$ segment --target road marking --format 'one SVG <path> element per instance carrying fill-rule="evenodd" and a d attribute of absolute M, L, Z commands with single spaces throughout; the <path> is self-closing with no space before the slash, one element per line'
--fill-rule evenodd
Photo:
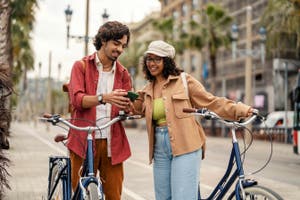
<path fill-rule="evenodd" d="M 32 132 L 27 132 L 48 146 L 52 149 L 61 154 L 66 156 L 67 154 L 66 152 L 40 136 L 39 135 Z M 123 186 L 123 191 L 126 195 L 130 196 L 133 200 L 147 200 L 136 193 Z M 128 159 L 126 162 L 148 170 L 151 170 L 152 172 L 152 166 L 150 165 L 145 164 L 141 162 L 132 160 L 133 159 Z M 201 184 L 201 189 L 202 187 L 210 190 L 214 188 L 210 186 L 205 184 Z"/>
<path fill-rule="evenodd" d="M 30 134 L 34 137 L 36 138 L 45 144 L 49 147 L 54 150 L 60 154 L 65 155 L 66 157 L 67 153 L 61 149 L 45 139 L 38 135 L 32 132 L 27 132 Z M 123 187 L 123 191 L 124 193 L 132 198 L 132 200 L 147 200 L 145 199 L 134 192 L 125 187 Z M 150 169 L 152 168 L 148 166 L 142 163 L 141 163 L 134 161 L 130 161 L 130 163 L 137 165 L 144 168 L 150 168 Z"/>
<path fill-rule="evenodd" d="M 143 168 L 148 170 L 152 170 L 152 166 L 144 164 L 144 163 L 132 160 L 133 159 L 129 159 L 125 162 L 132 164 Z"/>
<path fill-rule="evenodd" d="M 66 151 L 63 150 L 59 148 L 47 140 L 37 134 L 33 132 L 29 132 L 31 131 L 27 132 L 36 138 L 48 146 L 52 149 L 65 156 L 67 155 Z"/>
<path fill-rule="evenodd" d="M 140 196 L 134 192 L 123 186 L 123 191 L 124 193 L 132 198 L 134 199 L 132 200 L 146 200 L 146 199 Z"/>

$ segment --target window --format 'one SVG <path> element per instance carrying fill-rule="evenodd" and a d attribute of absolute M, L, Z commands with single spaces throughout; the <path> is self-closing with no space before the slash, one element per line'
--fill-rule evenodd
<path fill-rule="evenodd" d="M 179 15 L 178 11 L 174 10 L 172 14 L 174 20 L 176 21 L 178 19 Z"/>
<path fill-rule="evenodd" d="M 182 33 L 188 33 L 188 28 L 189 24 L 187 20 L 183 20 L 182 23 Z"/>
<path fill-rule="evenodd" d="M 197 63 L 197 59 L 195 55 L 192 55 L 191 58 L 191 72 L 195 72 Z"/>
<path fill-rule="evenodd" d="M 187 15 L 188 9 L 187 5 L 184 3 L 182 5 L 182 10 L 181 8 L 182 12 L 181 10 L 182 14 L 182 17 L 185 17 Z"/>
<path fill-rule="evenodd" d="M 198 9 L 199 1 L 200 0 L 192 0 L 192 10 L 197 10 Z"/>
<path fill-rule="evenodd" d="M 200 22 L 198 14 L 193 14 L 192 16 L 192 20 L 198 23 Z"/>
<path fill-rule="evenodd" d="M 181 57 L 180 62 L 180 66 L 185 72 L 186 70 L 186 69 L 184 57 Z"/>

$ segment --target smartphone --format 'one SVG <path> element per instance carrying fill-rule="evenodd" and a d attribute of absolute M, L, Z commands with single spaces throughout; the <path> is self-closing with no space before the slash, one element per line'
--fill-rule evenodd
<path fill-rule="evenodd" d="M 139 95 L 137 93 L 130 91 L 129 90 L 126 96 L 131 100 L 129 101 L 133 101 L 131 102 L 135 101 L 138 97 Z"/>

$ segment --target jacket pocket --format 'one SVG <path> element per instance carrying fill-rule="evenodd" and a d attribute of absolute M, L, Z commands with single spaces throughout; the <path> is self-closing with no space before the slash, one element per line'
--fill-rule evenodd
<path fill-rule="evenodd" d="M 177 118 L 183 118 L 190 117 L 192 116 L 188 113 L 185 113 L 181 110 L 184 108 L 188 108 L 192 107 L 190 105 L 188 96 L 184 93 L 186 92 L 180 92 L 182 93 L 173 94 L 172 97 L 172 102 L 175 114 Z"/>

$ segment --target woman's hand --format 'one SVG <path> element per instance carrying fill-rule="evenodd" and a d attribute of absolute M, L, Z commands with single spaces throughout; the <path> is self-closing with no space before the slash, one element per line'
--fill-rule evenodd
<path fill-rule="evenodd" d="M 257 109 L 251 108 L 248 110 L 247 117 L 253 116 L 252 115 L 254 114 L 258 114 L 259 112 Z"/>

